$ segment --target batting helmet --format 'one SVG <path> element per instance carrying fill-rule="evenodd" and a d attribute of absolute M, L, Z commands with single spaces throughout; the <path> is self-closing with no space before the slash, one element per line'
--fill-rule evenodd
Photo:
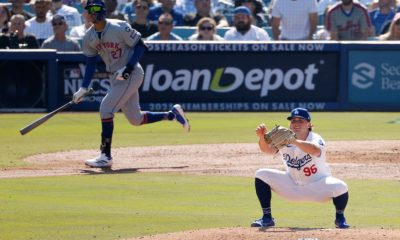
<path fill-rule="evenodd" d="M 105 9 L 105 3 L 101 0 L 89 0 L 86 5 L 85 10 L 87 10 L 89 14 L 96 14 L 96 20 L 100 21 L 104 19 L 105 17 L 106 12 Z"/>

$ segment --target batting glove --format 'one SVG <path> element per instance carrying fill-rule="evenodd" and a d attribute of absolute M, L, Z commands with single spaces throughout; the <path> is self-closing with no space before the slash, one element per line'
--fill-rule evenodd
<path fill-rule="evenodd" d="M 74 93 L 72 101 L 76 104 L 82 101 L 83 100 L 83 96 L 88 92 L 88 89 L 81 87 L 78 91 Z"/>

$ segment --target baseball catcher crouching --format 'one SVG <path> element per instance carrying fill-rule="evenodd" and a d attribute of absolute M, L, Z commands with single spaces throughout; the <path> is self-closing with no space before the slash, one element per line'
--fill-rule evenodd
<path fill-rule="evenodd" d="M 289 128 L 277 126 L 268 132 L 265 124 L 261 124 L 256 128 L 256 133 L 259 138 L 259 147 L 262 152 L 273 155 L 279 153 L 281 156 L 286 166 L 287 171 L 281 171 L 273 169 L 260 169 L 256 172 L 255 179 L 255 185 L 256 193 L 262 209 L 263 216 L 251 224 L 252 227 L 270 227 L 275 226 L 275 221 L 271 212 L 271 190 L 284 198 L 294 201 L 304 201 L 323 202 L 332 199 L 336 210 L 336 214 L 334 223 L 337 228 L 345 229 L 351 227 L 347 224 L 344 213 L 348 200 L 348 187 L 346 183 L 336 178 L 332 177 L 325 160 L 326 156 L 326 145 L 322 137 L 316 133 L 312 131 L 311 117 L 308 110 L 303 108 L 296 108 L 291 111 L 291 115 L 287 118 L 290 122 Z"/>

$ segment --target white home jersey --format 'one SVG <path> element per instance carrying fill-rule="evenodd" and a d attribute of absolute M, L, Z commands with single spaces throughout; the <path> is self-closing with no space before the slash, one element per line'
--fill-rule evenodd
<path fill-rule="evenodd" d="M 133 29 L 131 27 L 127 22 L 114 19 L 107 19 L 106 25 L 101 35 L 100 39 L 93 25 L 90 29 L 89 28 L 83 39 L 83 53 L 90 58 L 99 54 L 106 65 L 107 71 L 114 72 L 127 65 L 128 62 L 132 56 L 134 51 L 133 47 L 137 44 L 141 37 L 140 33 Z"/>
<path fill-rule="evenodd" d="M 310 132 L 306 140 L 306 141 L 311 142 L 318 145 L 321 149 L 321 154 L 319 157 L 313 156 L 304 152 L 299 148 L 293 145 L 289 145 L 281 149 L 280 152 L 283 161 L 292 180 L 298 185 L 304 185 L 308 183 L 315 182 L 323 178 L 332 175 L 326 162 L 326 147 L 325 142 L 320 135 L 313 132 Z"/>

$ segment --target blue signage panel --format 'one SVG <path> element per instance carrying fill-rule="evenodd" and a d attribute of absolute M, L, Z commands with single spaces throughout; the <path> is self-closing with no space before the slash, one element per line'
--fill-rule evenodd
<path fill-rule="evenodd" d="M 145 73 L 145 78 L 141 90 L 141 103 L 149 103 L 151 107 L 156 103 L 178 102 L 193 106 L 193 110 L 226 111 L 240 111 L 275 110 L 287 110 L 299 103 L 318 105 L 321 106 L 312 108 L 321 110 L 326 109 L 326 103 L 338 102 L 338 61 L 339 57 L 338 52 L 314 52 L 310 53 L 298 52 L 254 52 L 250 53 L 242 52 L 224 52 L 220 53 L 204 52 L 197 53 L 183 52 L 177 54 L 165 53 L 154 53 L 146 55 L 142 62 Z M 220 102 L 223 106 L 217 107 Z"/>
<path fill-rule="evenodd" d="M 348 101 L 353 104 L 364 103 L 390 105 L 400 105 L 400 51 L 386 51 L 382 50 L 378 51 L 351 51 L 350 49 L 349 54 L 348 85 Z"/>
<path fill-rule="evenodd" d="M 338 79 L 338 52 L 314 52 L 310 53 L 302 52 L 223 52 L 219 53 L 207 52 L 200 52 L 195 54 L 188 52 L 173 53 L 165 52 L 149 52 L 141 62 L 145 73 L 144 81 L 140 89 L 141 103 L 143 109 L 160 111 L 169 109 L 173 103 L 184 104 L 189 111 L 242 111 L 289 110 L 294 107 L 306 107 L 312 110 L 320 110 L 333 109 L 337 108 L 339 83 Z M 80 86 L 85 68 L 84 63 L 67 60 L 59 63 L 59 78 L 63 80 L 59 90 L 59 102 L 68 102 L 71 96 Z M 100 63 L 91 84 L 96 91 L 94 95 L 86 99 L 83 103 L 73 107 L 73 110 L 85 110 L 89 108 L 97 108 L 103 96 L 109 88 L 109 75 L 104 68 L 104 64 Z"/>

